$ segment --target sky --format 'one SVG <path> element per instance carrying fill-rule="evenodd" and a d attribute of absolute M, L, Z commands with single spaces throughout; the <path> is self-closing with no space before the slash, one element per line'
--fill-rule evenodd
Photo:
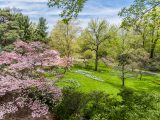
<path fill-rule="evenodd" d="M 121 22 L 121 18 L 117 15 L 120 10 L 124 7 L 126 7 L 130 6 L 133 2 L 133 0 L 88 0 L 84 7 L 83 11 L 80 13 L 78 18 L 79 24 L 82 28 L 85 28 L 90 20 L 93 19 L 106 19 L 109 23 L 119 25 Z M 48 0 L 0 0 L 0 8 L 3 8 L 8 7 L 13 8 L 15 7 L 21 9 L 21 12 L 24 14 L 29 16 L 31 20 L 32 21 L 37 23 L 40 16 L 41 17 L 45 17 L 47 20 L 48 27 L 48 31 L 52 31 L 51 30 L 58 20 L 60 20 L 59 13 L 62 11 L 56 8 L 49 8 L 47 5 Z"/>

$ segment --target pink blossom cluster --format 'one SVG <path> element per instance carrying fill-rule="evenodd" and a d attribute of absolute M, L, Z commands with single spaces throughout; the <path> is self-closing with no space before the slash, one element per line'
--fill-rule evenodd
<path fill-rule="evenodd" d="M 41 42 L 35 42 L 27 43 L 22 41 L 18 41 L 14 43 L 15 47 L 15 49 L 11 52 L 4 52 L 4 51 L 0 53 L 0 66 L 3 65 L 3 69 L 0 69 L 0 99 L 6 99 L 4 98 L 8 95 L 6 94 L 11 94 L 10 98 L 11 97 L 10 101 L 0 101 L 0 119 L 4 118 L 6 114 L 13 113 L 14 113 L 22 108 L 27 107 L 31 110 L 31 113 L 32 117 L 40 117 L 45 115 L 48 114 L 48 106 L 44 104 L 40 103 L 42 102 L 38 100 L 32 100 L 32 98 L 29 98 L 26 91 L 31 88 L 35 87 L 39 90 L 46 93 L 53 94 L 53 101 L 54 101 L 58 100 L 61 96 L 61 90 L 53 86 L 53 82 L 51 85 L 46 79 L 45 80 L 42 74 L 45 70 L 43 68 L 47 66 L 58 66 L 67 67 L 71 65 L 71 59 L 67 58 L 61 58 L 58 52 L 54 50 L 50 50 L 45 47 L 45 45 L 40 43 Z"/>
<path fill-rule="evenodd" d="M 22 41 L 18 41 L 14 43 L 14 44 L 16 48 L 14 48 L 20 52 L 29 52 L 33 51 L 33 50 L 32 46 L 28 45 L 28 43 Z"/>
<path fill-rule="evenodd" d="M 27 88 L 33 86 L 38 86 L 36 87 L 41 86 L 46 82 L 42 82 L 38 80 L 19 80 L 11 76 L 7 75 L 8 76 L 3 77 L 5 76 L 0 76 L 0 89 L 1 87 L 0 92 L 0 97 L 1 97 L 7 93 L 8 92 L 18 91 L 19 92 L 20 90 L 27 89 Z"/>
<path fill-rule="evenodd" d="M 25 74 L 27 73 L 31 75 L 31 72 L 38 70 L 37 68 L 40 66 L 43 67 L 49 67 L 56 66 L 67 67 L 71 66 L 72 63 L 70 58 L 61 58 L 58 52 L 54 50 L 50 50 L 45 47 L 46 46 L 40 43 L 41 42 L 36 42 L 26 43 L 22 41 L 18 41 L 14 43 L 15 45 L 15 49 L 14 51 L 10 53 L 6 52 L 2 52 L 0 55 L 0 65 L 8 65 L 10 66 L 6 68 L 11 71 L 13 72 L 11 73 L 17 74 L 18 71 L 19 73 L 23 74 L 18 76 L 23 76 L 24 72 Z"/>
<path fill-rule="evenodd" d="M 5 103 L 0 106 L 0 119 L 4 120 L 3 119 L 5 118 L 5 115 L 9 114 L 13 114 L 17 112 L 22 109 L 25 109 L 25 107 L 29 107 L 27 109 L 31 110 L 29 111 L 32 117 L 34 118 L 38 118 L 44 116 L 48 114 L 48 108 L 49 110 L 48 106 L 45 106 L 47 105 L 41 103 L 40 101 L 36 100 L 35 101 L 24 99 L 26 98 L 18 97 L 16 101 Z"/>
<path fill-rule="evenodd" d="M 5 64 L 7 65 L 13 63 L 13 61 L 15 61 L 19 60 L 21 56 L 15 52 L 9 52 L 11 53 L 7 52 L 4 52 L 0 53 L 0 65 Z"/>
<path fill-rule="evenodd" d="M 3 119 L 5 114 L 14 113 L 17 111 L 18 111 L 18 109 L 16 105 L 12 102 L 7 102 L 9 103 L 2 104 L 0 107 L 0 119 Z"/>
<path fill-rule="evenodd" d="M 60 98 L 61 94 L 61 90 L 56 88 L 56 87 L 50 85 L 46 82 L 43 80 L 19 80 L 11 76 L 7 75 L 8 76 L 0 76 L 0 99 L 4 97 L 9 93 L 12 100 L 6 103 L 6 101 L 0 101 L 0 119 L 2 119 L 4 118 L 6 114 L 14 113 L 19 110 L 25 107 L 28 107 L 31 111 L 32 118 L 33 117 L 40 117 L 48 114 L 48 106 L 44 104 L 41 104 L 41 102 L 36 100 L 37 101 L 34 101 L 30 98 L 28 98 L 26 92 L 23 91 L 27 91 L 30 87 L 37 87 L 39 90 L 54 94 L 54 96 L 53 100 L 56 100 Z M 14 94 L 18 94 L 18 96 L 14 96 Z"/>
<path fill-rule="evenodd" d="M 62 58 L 60 59 L 62 60 L 58 61 L 58 65 L 64 67 L 68 67 L 72 66 L 73 62 L 71 58 L 70 58 L 64 57 L 66 58 Z"/>
<path fill-rule="evenodd" d="M 41 55 L 43 59 L 42 61 L 43 61 L 42 65 L 45 66 L 53 66 L 60 65 L 59 62 L 59 61 L 63 60 L 59 57 L 59 53 L 57 51 L 53 50 L 47 50 L 45 51 L 43 52 L 45 53 L 41 54 Z"/>
<path fill-rule="evenodd" d="M 30 105 L 30 107 L 33 112 L 32 113 L 32 117 L 40 117 L 45 115 L 48 114 L 48 109 L 49 109 L 46 105 L 42 104 L 41 103 L 41 102 L 36 100 L 36 101 L 30 103 L 29 107 Z"/>
<path fill-rule="evenodd" d="M 30 44 L 33 49 L 38 50 L 44 50 L 45 46 L 45 44 L 40 43 L 42 42 L 36 41 L 38 42 L 31 42 Z"/>

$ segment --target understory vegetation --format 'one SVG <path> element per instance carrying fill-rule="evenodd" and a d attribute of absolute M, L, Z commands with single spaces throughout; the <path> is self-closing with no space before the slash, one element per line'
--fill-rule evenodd
<path fill-rule="evenodd" d="M 110 95 L 102 92 L 94 91 L 90 93 L 85 94 L 81 92 L 77 92 L 75 89 L 71 88 L 67 89 L 64 89 L 63 94 L 63 98 L 61 102 L 57 107 L 56 111 L 57 117 L 61 120 L 81 120 L 83 119 L 88 120 L 86 119 L 95 120 L 131 120 L 135 119 L 140 120 L 146 119 L 151 120 L 158 120 L 160 114 L 159 111 L 160 108 L 159 103 L 159 97 L 154 95 L 149 94 L 142 92 L 137 93 L 130 89 L 121 89 L 119 93 L 117 95 L 122 99 L 115 99 L 114 97 L 110 97 Z"/>

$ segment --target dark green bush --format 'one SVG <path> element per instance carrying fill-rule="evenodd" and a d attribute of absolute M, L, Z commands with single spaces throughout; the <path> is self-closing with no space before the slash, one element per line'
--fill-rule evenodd
<path fill-rule="evenodd" d="M 80 92 L 75 91 L 75 89 L 73 88 L 64 88 L 63 93 L 63 97 L 61 103 L 57 106 L 56 113 L 57 117 L 61 120 L 76 120 L 80 119 L 77 117 L 80 117 L 80 110 L 83 109 L 84 105 L 85 106 L 87 99 L 87 98 L 86 94 L 84 94 Z"/>
<path fill-rule="evenodd" d="M 158 120 L 159 116 L 160 118 L 160 113 L 157 114 L 160 108 L 160 100 L 159 96 L 153 95 L 143 92 L 137 93 L 130 89 L 126 89 L 126 87 L 124 90 L 123 88 L 119 94 L 122 97 L 122 101 L 120 105 L 121 106 L 125 106 L 123 107 L 122 107 L 121 112 L 125 113 L 124 114 L 124 120 L 134 120 L 132 119 L 141 120 L 146 120 L 144 119 L 151 120 Z"/>
<path fill-rule="evenodd" d="M 130 89 L 126 89 L 126 88 L 122 89 L 118 95 L 121 96 L 122 100 L 117 100 L 117 98 L 110 97 L 108 94 L 101 92 L 97 92 L 97 91 L 87 94 L 86 94 L 76 91 L 72 88 L 66 88 L 68 89 L 64 89 L 63 96 L 63 98 L 61 102 L 57 107 L 56 109 L 56 113 L 57 117 L 61 120 L 143 120 L 147 119 L 152 120 L 156 120 L 160 117 L 160 113 L 159 112 L 160 106 L 158 106 L 159 100 L 158 102 L 158 97 L 156 98 L 155 96 L 145 93 L 137 93 Z"/>

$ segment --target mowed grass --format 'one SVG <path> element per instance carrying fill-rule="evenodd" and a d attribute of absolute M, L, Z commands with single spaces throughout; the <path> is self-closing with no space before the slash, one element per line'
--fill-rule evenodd
<path fill-rule="evenodd" d="M 99 69 L 102 71 L 96 72 L 91 68 L 92 69 L 86 69 L 78 67 L 75 67 L 70 70 L 65 74 L 64 78 L 60 80 L 56 85 L 62 88 L 67 86 L 71 86 L 77 84 L 78 84 L 77 89 L 78 90 L 87 93 L 93 91 L 102 91 L 110 94 L 115 95 L 119 92 L 122 87 L 122 82 L 120 76 L 121 72 L 117 70 L 110 69 L 103 65 L 100 65 Z M 137 76 L 133 73 L 128 73 L 127 76 L 128 77 L 125 81 L 125 85 L 127 88 L 131 88 L 137 91 L 143 91 L 151 93 L 160 93 L 160 76 L 158 75 L 143 75 L 143 77 L 141 81 L 138 76 Z M 89 74 L 89 76 L 93 76 L 103 81 L 99 81 L 80 73 L 77 73 L 77 71 L 85 72 L 85 74 Z M 73 84 L 74 83 L 76 84 Z"/>

